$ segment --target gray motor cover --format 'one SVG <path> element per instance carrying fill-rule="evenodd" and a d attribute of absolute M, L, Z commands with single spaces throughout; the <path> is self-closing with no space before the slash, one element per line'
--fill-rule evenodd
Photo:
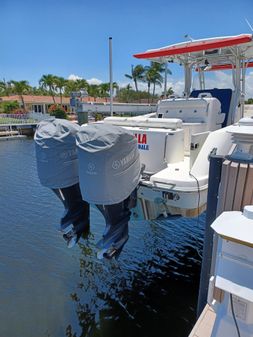
<path fill-rule="evenodd" d="M 106 205 L 110 205 L 118 203 L 126 199 L 137 186 L 139 182 L 140 174 L 140 161 L 136 138 L 126 130 L 120 127 L 107 124 L 91 124 L 82 127 L 80 132 L 77 133 L 76 137 L 78 150 L 79 166 L 80 186 L 83 199 L 90 203 Z"/>
<path fill-rule="evenodd" d="M 52 118 L 40 122 L 37 126 L 34 138 L 35 142 L 38 175 L 42 185 L 51 188 L 65 188 L 73 185 L 79 182 L 78 173 L 78 162 L 75 138 L 76 133 L 80 130 L 80 126 L 63 119 Z"/>

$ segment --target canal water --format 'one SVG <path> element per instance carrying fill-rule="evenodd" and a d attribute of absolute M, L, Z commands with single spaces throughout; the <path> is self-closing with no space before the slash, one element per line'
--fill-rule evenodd
<path fill-rule="evenodd" d="M 91 211 L 91 233 L 88 238 L 72 249 L 67 249 L 65 243 L 57 230 L 63 210 L 62 205 L 51 191 L 41 186 L 37 178 L 33 140 L 14 140 L 0 143 L 0 226 L 1 230 L 0 243 L 0 337 L 80 337 L 153 337 L 158 336 L 187 337 L 194 323 L 200 270 L 204 216 L 199 219 L 174 219 L 170 220 L 130 222 L 130 238 L 118 261 L 100 261 L 96 259 L 95 244 L 101 236 L 104 226 L 103 218 L 94 207 Z"/>

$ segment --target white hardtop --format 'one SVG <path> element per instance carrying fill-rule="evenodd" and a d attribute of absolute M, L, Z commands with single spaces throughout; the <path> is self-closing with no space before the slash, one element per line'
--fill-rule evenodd
<path fill-rule="evenodd" d="M 197 67 L 201 64 L 206 65 L 206 60 L 212 64 L 221 64 L 226 63 L 230 59 L 234 59 L 235 54 L 240 55 L 241 59 L 250 60 L 253 56 L 253 47 L 252 34 L 243 34 L 235 36 L 229 36 L 209 38 L 192 40 L 170 45 L 156 49 L 150 49 L 143 53 L 133 55 L 138 58 L 151 60 L 157 62 L 175 62 L 181 64 L 186 62 L 189 63 L 195 62 L 195 66 Z"/>

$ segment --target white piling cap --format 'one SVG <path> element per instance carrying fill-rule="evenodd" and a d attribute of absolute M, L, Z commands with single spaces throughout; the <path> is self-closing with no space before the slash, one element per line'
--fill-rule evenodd
<path fill-rule="evenodd" d="M 211 226 L 216 233 L 226 239 L 239 242 L 242 244 L 253 246 L 253 205 L 248 205 L 244 207 L 243 212 L 238 211 L 234 211 L 224 212 L 215 220 Z"/>
<path fill-rule="evenodd" d="M 246 218 L 253 220 L 253 205 L 248 205 L 244 207 L 243 214 Z"/>

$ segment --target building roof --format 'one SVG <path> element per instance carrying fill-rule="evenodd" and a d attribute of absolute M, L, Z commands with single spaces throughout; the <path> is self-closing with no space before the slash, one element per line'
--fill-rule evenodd
<path fill-rule="evenodd" d="M 27 104 L 54 104 L 54 102 L 52 96 L 48 96 L 28 95 L 23 95 L 24 103 Z M 21 97 L 18 95 L 11 95 L 9 96 L 4 96 L 0 97 L 0 102 L 3 101 L 16 101 L 21 102 Z M 96 100 L 92 97 L 86 97 L 81 99 L 84 102 L 93 102 Z M 70 104 L 70 97 L 62 97 L 62 104 Z M 108 100 L 105 98 L 96 98 L 97 103 L 98 102 L 105 102 Z M 55 100 L 56 104 L 60 104 L 60 98 L 59 96 L 55 96 Z"/>
<path fill-rule="evenodd" d="M 27 104 L 53 104 L 54 102 L 52 96 L 46 96 L 28 95 L 23 95 L 24 103 Z M 9 95 L 11 96 L 6 96 L 0 97 L 0 101 L 21 101 L 21 97 L 18 95 Z M 65 104 L 69 104 L 70 97 L 63 97 L 62 99 L 62 103 Z M 57 104 L 60 104 L 60 97 L 57 97 L 56 95 L 55 100 Z"/>

